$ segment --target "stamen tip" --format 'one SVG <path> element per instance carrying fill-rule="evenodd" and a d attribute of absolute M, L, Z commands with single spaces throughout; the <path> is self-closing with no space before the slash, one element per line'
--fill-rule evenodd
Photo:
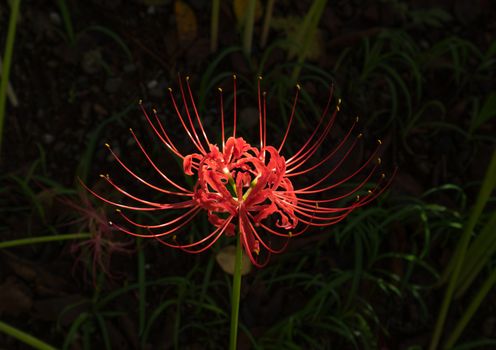
<path fill-rule="evenodd" d="M 337 101 L 338 106 L 341 104 L 342 100 L 341 98 L 338 98 L 338 103 Z"/>
<path fill-rule="evenodd" d="M 381 158 L 379 156 L 377 159 L 377 164 L 381 164 L 382 162 Z"/>
<path fill-rule="evenodd" d="M 110 145 L 107 143 L 104 144 L 105 147 L 110 148 Z"/>
<path fill-rule="evenodd" d="M 301 90 L 301 86 L 298 82 L 296 85 L 297 90 Z"/>
<path fill-rule="evenodd" d="M 378 144 L 381 145 L 382 145 L 382 140 L 381 139 L 377 139 Z"/>
<path fill-rule="evenodd" d="M 363 133 L 359 133 L 357 136 L 358 140 L 359 139 L 363 137 Z"/>
<path fill-rule="evenodd" d="M 356 122 L 360 121 L 359 120 L 359 116 L 356 116 Z"/>
<path fill-rule="evenodd" d="M 112 221 L 108 221 L 108 224 L 111 226 L 113 226 L 113 222 Z"/>
<path fill-rule="evenodd" d="M 115 210 L 117 213 L 121 213 L 121 209 L 117 209 L 119 208 L 115 209 Z"/>
<path fill-rule="evenodd" d="M 129 130 L 132 134 L 133 133 L 133 129 L 131 128 L 129 128 Z"/>
<path fill-rule="evenodd" d="M 258 77 L 259 80 L 262 80 L 263 78 L 260 74 Z"/>
<path fill-rule="evenodd" d="M 188 76 L 186 76 L 185 80 L 186 78 L 186 81 L 189 81 L 190 77 Z"/>
<path fill-rule="evenodd" d="M 218 91 L 222 93 L 223 91 L 221 87 L 218 87 Z"/>
<path fill-rule="evenodd" d="M 235 81 L 237 77 L 236 74 L 233 74 L 233 78 Z"/>
<path fill-rule="evenodd" d="M 382 173 L 381 176 L 381 178 L 385 179 L 386 178 L 386 174 L 384 173 Z"/>
<path fill-rule="evenodd" d="M 168 91 L 172 93 L 172 87 L 171 89 L 169 86 Z"/>
<path fill-rule="evenodd" d="M 267 92 L 265 90 L 263 93 L 263 96 L 266 96 L 267 94 Z"/>
<path fill-rule="evenodd" d="M 140 98 L 138 102 L 140 106 L 141 105 L 143 104 L 143 100 L 141 99 Z"/>

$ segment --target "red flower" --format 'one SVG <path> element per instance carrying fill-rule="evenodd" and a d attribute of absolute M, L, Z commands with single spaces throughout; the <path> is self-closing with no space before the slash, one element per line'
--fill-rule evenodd
<path fill-rule="evenodd" d="M 234 107 L 232 136 L 225 138 L 225 131 L 222 92 L 220 88 L 221 120 L 221 135 L 222 145 L 218 146 L 210 141 L 201 122 L 187 78 L 186 82 L 187 92 L 180 81 L 180 90 L 186 112 L 181 112 L 170 89 L 170 98 L 178 119 L 198 153 L 185 155 L 177 147 L 154 110 L 153 121 L 141 104 L 142 111 L 154 132 L 164 145 L 176 156 L 182 159 L 184 173 L 196 179 L 194 189 L 190 190 L 178 184 L 160 170 L 131 129 L 131 134 L 152 168 L 169 184 L 167 189 L 155 185 L 142 178 L 125 165 L 107 144 L 110 151 L 122 168 L 144 185 L 169 197 L 167 202 L 152 202 L 133 195 L 118 185 L 108 176 L 101 176 L 119 192 L 140 205 L 126 205 L 109 200 L 89 189 L 93 194 L 107 203 L 116 206 L 126 225 L 113 224 L 124 232 L 137 237 L 153 237 L 166 246 L 178 248 L 195 254 L 207 250 L 223 235 L 234 235 L 238 230 L 245 251 L 254 265 L 261 266 L 266 264 L 271 253 L 278 253 L 284 249 L 289 238 L 303 233 L 310 226 L 328 226 L 338 223 L 355 209 L 369 203 L 382 193 L 390 181 L 386 182 L 384 174 L 380 174 L 374 188 L 367 191 L 362 190 L 377 172 L 381 160 L 377 156 L 380 140 L 375 151 L 358 169 L 338 181 L 328 182 L 355 148 L 361 135 L 351 138 L 356 121 L 336 148 L 323 156 L 318 153 L 329 134 L 339 108 L 339 104 L 329 113 L 332 96 L 332 88 L 326 107 L 316 127 L 303 145 L 293 154 L 286 158 L 282 152 L 293 123 L 300 87 L 298 86 L 289 121 L 281 143 L 277 148 L 266 143 L 266 95 L 260 93 L 260 77 L 258 87 L 259 129 L 259 147 L 254 147 L 236 134 L 237 115 L 236 110 L 236 78 L 234 75 Z M 205 212 L 214 229 L 197 242 L 179 243 L 176 234 L 195 219 L 200 212 Z M 158 225 L 147 225 L 136 222 L 120 209 L 135 211 L 179 211 L 177 217 Z M 306 187 L 296 187 L 293 183 L 295 178 L 309 176 L 318 178 Z M 276 249 L 271 241 L 277 237 L 285 242 Z M 127 228 L 129 224 L 146 231 L 146 233 L 137 233 Z M 352 179 L 356 180 L 362 173 L 366 173 L 358 184 L 346 184 Z M 267 252 L 264 262 L 259 256 L 262 250 Z M 336 159 L 337 152 L 344 153 L 340 159 Z"/>
<path fill-rule="evenodd" d="M 130 255 L 135 250 L 130 246 L 134 243 L 130 240 L 126 241 L 116 241 L 112 233 L 118 229 L 111 226 L 104 211 L 101 209 L 94 208 L 86 193 L 81 193 L 79 198 L 81 206 L 73 200 L 66 198 L 61 198 L 60 202 L 69 208 L 73 209 L 79 213 L 79 218 L 67 224 L 79 224 L 78 232 L 83 232 L 87 231 L 92 234 L 90 239 L 71 243 L 70 252 L 76 256 L 75 263 L 73 267 L 73 272 L 79 264 L 88 270 L 88 275 L 92 277 L 93 286 L 97 285 L 98 274 L 103 273 L 108 279 L 114 279 L 118 277 L 110 271 L 110 264 L 113 253 Z M 85 282 L 87 282 L 87 274 L 84 275 Z"/>

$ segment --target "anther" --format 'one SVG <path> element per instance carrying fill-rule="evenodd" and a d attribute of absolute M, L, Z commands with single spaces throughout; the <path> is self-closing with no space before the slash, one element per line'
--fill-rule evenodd
<path fill-rule="evenodd" d="M 222 88 L 218 87 L 218 91 L 222 93 L 223 92 Z"/>
<path fill-rule="evenodd" d="M 368 190 L 368 194 L 371 194 L 369 195 L 373 194 L 373 191 L 372 190 Z"/>
<path fill-rule="evenodd" d="M 169 86 L 168 91 L 172 93 L 172 87 L 171 89 Z"/>
<path fill-rule="evenodd" d="M 237 77 L 236 74 L 233 74 L 233 78 L 235 81 Z"/>
<path fill-rule="evenodd" d="M 338 100 L 337 104 L 340 105 L 342 101 L 341 98 L 338 98 Z"/>
<path fill-rule="evenodd" d="M 290 231 L 288 234 L 289 237 L 291 238 L 293 235 L 294 234 Z"/>
<path fill-rule="evenodd" d="M 133 129 L 131 128 L 129 128 L 129 130 L 132 134 L 133 133 Z"/>
<path fill-rule="evenodd" d="M 258 78 L 260 80 L 262 80 L 263 79 L 261 75 L 259 75 Z"/>
<path fill-rule="evenodd" d="M 110 148 L 110 145 L 107 143 L 103 144 L 106 146 L 104 147 Z"/>
<path fill-rule="evenodd" d="M 379 145 L 382 145 L 382 140 L 378 139 L 377 141 Z"/>
<path fill-rule="evenodd" d="M 138 103 L 140 104 L 138 105 L 142 105 L 143 101 L 141 98 Z"/>
<path fill-rule="evenodd" d="M 121 209 L 117 209 L 119 208 L 115 209 L 115 210 L 117 213 L 121 213 Z"/>
<path fill-rule="evenodd" d="M 108 221 L 108 224 L 111 226 L 113 226 L 113 222 L 112 221 Z"/>
<path fill-rule="evenodd" d="M 301 90 L 301 88 L 300 84 L 297 83 L 296 86 L 297 89 L 300 90 Z"/>
<path fill-rule="evenodd" d="M 358 140 L 359 139 L 363 137 L 363 133 L 359 133 L 357 136 Z"/>
<path fill-rule="evenodd" d="M 357 195 L 356 198 L 357 203 L 360 199 L 360 195 Z"/>
<path fill-rule="evenodd" d="M 266 96 L 267 94 L 267 92 L 265 90 L 262 94 L 264 95 L 262 96 Z"/>
<path fill-rule="evenodd" d="M 259 242 L 258 240 L 255 240 L 255 248 L 254 246 L 253 250 L 257 255 L 259 255 L 260 251 Z"/>
<path fill-rule="evenodd" d="M 360 121 L 359 120 L 359 117 L 357 115 L 356 117 L 356 122 Z"/>
<path fill-rule="evenodd" d="M 185 79 L 188 81 L 189 81 L 190 77 L 188 76 L 187 75 Z"/>
<path fill-rule="evenodd" d="M 382 161 L 380 157 L 378 157 L 377 160 L 377 164 L 380 165 Z"/>
<path fill-rule="evenodd" d="M 386 178 L 386 174 L 384 173 L 382 173 L 381 176 L 382 179 L 385 179 Z"/>

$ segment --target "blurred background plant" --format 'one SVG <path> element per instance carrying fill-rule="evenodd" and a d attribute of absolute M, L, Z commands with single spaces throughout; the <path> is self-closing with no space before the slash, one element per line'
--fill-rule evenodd
<path fill-rule="evenodd" d="M 239 349 L 410 349 L 491 349 L 496 347 L 494 248 L 494 166 L 496 98 L 496 70 L 495 5 L 488 1 L 446 3 L 438 1 L 334 1 L 216 0 L 209 2 L 179 0 L 89 1 L 19 2 L 0 3 L 2 62 L 0 105 L 1 140 L 0 223 L 0 342 L 2 348 L 127 349 L 208 349 L 225 347 L 228 338 L 231 278 L 216 259 L 230 241 L 222 239 L 212 252 L 193 256 L 151 242 L 129 241 L 106 224 L 115 214 L 83 195 L 75 179 L 97 186 L 98 173 L 110 171 L 116 165 L 102 144 L 110 142 L 115 153 L 124 155 L 141 174 L 159 182 L 148 173 L 126 128 L 137 130 L 160 167 L 177 169 L 177 162 L 148 132 L 137 103 L 141 98 L 147 109 L 156 108 L 163 121 L 174 120 L 165 89 L 176 84 L 178 73 L 188 74 L 207 130 L 212 136 L 219 127 L 219 86 L 223 91 L 225 113 L 233 113 L 232 73 L 239 77 L 238 108 L 242 136 L 252 141 L 257 132 L 256 77 L 262 74 L 268 102 L 268 126 L 272 140 L 280 140 L 291 111 L 296 82 L 302 86 L 295 124 L 299 134 L 309 134 L 321 114 L 331 83 L 342 101 L 340 114 L 329 139 L 329 149 L 337 143 L 358 115 L 365 141 L 361 156 L 368 157 L 378 136 L 386 145 L 382 163 L 400 168 L 390 191 L 374 205 L 357 211 L 342 224 L 293 239 L 285 254 L 275 257 L 266 269 L 249 271 L 242 279 Z M 209 223 L 196 221 L 193 234 L 202 235 Z M 167 124 L 172 134 L 180 129 L 173 123 Z M 350 169 L 361 161 L 357 158 L 345 166 Z M 123 176 L 122 183 L 135 190 Z M 173 174 L 181 182 L 183 174 Z"/>

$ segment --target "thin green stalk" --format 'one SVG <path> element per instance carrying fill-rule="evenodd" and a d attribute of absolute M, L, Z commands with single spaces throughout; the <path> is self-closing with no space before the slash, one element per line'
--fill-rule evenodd
<path fill-rule="evenodd" d="M 255 17 L 256 4 L 256 0 L 249 0 L 247 7 L 247 11 L 245 15 L 244 29 L 243 42 L 243 50 L 246 55 L 249 56 L 251 55 L 251 49 L 252 45 L 253 33 Z"/>
<path fill-rule="evenodd" d="M 37 237 L 33 237 L 2 242 L 0 242 L 0 249 L 8 248 L 18 246 L 49 242 L 58 241 L 68 240 L 83 239 L 89 238 L 93 235 L 90 233 L 71 233 L 73 234 L 54 235 Z"/>
<path fill-rule="evenodd" d="M 210 52 L 213 53 L 217 51 L 218 43 L 218 38 L 219 20 L 220 4 L 220 0 L 213 0 L 212 3 L 211 24 L 211 35 L 210 48 Z"/>
<path fill-rule="evenodd" d="M 491 289 L 496 283 L 496 269 L 491 274 L 480 289 L 455 327 L 455 328 L 449 337 L 444 347 L 446 349 L 450 349 L 454 346 L 456 342 L 468 323 L 471 319 L 488 293 Z"/>
<path fill-rule="evenodd" d="M 273 9 L 275 2 L 275 0 L 268 0 L 268 5 L 267 3 L 265 14 L 262 32 L 261 40 L 260 45 L 262 48 L 266 45 L 270 28 L 270 24 L 272 17 Z"/>
<path fill-rule="evenodd" d="M 0 322 L 0 331 L 17 339 L 26 344 L 31 346 L 36 349 L 43 350 L 55 350 L 57 349 L 48 344 L 42 341 L 23 331 L 9 325 L 1 321 Z"/>
<path fill-rule="evenodd" d="M 6 106 L 6 101 L 7 93 L 13 49 L 15 39 L 16 25 L 17 23 L 21 0 L 13 0 L 11 6 L 11 12 L 10 16 L 6 42 L 5 47 L 2 68 L 2 72 L 0 82 L 0 152 L 1 150 L 2 140 Z"/>
<path fill-rule="evenodd" d="M 242 255 L 242 248 L 241 244 L 240 233 L 238 233 L 236 240 L 236 247 L 235 264 L 233 278 L 233 284 L 231 306 L 231 320 L 230 337 L 230 341 L 229 350 L 235 350 L 237 345 L 238 322 L 239 314 L 239 307 L 241 284 L 241 277 Z"/>
<path fill-rule="evenodd" d="M 445 294 L 434 330 L 429 349 L 434 350 L 438 349 L 438 345 L 440 341 L 444 325 L 452 298 L 456 287 L 465 256 L 469 243 L 471 235 L 478 220 L 496 184 L 496 151 L 492 154 L 492 158 L 473 209 L 465 226 L 456 251 L 456 255 L 453 260 L 454 262 L 453 270 L 450 276 L 449 283 L 447 288 Z"/>
<path fill-rule="evenodd" d="M 138 238 L 137 243 L 138 266 L 139 302 L 139 334 L 141 335 L 145 329 L 146 321 L 146 274 L 145 255 L 143 247 L 142 240 Z"/>

